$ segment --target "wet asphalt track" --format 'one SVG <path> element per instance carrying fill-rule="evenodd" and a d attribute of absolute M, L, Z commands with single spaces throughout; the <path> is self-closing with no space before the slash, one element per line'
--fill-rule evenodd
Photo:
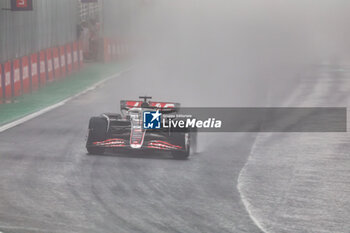
<path fill-rule="evenodd" d="M 104 156 L 95 156 L 87 155 L 85 149 L 85 139 L 89 117 L 103 112 L 118 111 L 120 98 L 134 98 L 141 94 L 120 87 L 131 85 L 133 80 L 126 74 L 108 82 L 101 87 L 78 98 L 59 108 L 0 134 L 0 231 L 5 232 L 166 232 L 260 232 L 251 220 L 242 203 L 236 187 L 239 173 L 247 160 L 255 134 L 206 134 L 200 136 L 200 153 L 193 156 L 187 161 L 175 161 L 169 155 L 156 154 L 149 155 L 139 154 L 128 155 L 120 154 L 108 154 Z"/>

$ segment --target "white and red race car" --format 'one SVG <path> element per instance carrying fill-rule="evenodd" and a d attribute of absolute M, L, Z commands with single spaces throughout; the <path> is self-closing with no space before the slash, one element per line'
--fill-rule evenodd
<path fill-rule="evenodd" d="M 174 121 L 174 117 L 180 108 L 180 104 L 167 102 L 153 102 L 148 100 L 153 97 L 141 96 L 142 101 L 133 101 L 123 100 L 120 102 L 121 110 L 121 114 L 109 113 L 104 113 L 97 117 L 91 117 L 89 124 L 89 131 L 86 145 L 87 151 L 91 154 L 103 154 L 107 148 L 112 148 L 120 151 L 141 150 L 153 150 L 170 151 L 172 155 L 175 159 L 187 159 L 196 148 L 197 136 L 196 130 L 185 128 L 180 129 L 163 127 L 169 120 Z"/>

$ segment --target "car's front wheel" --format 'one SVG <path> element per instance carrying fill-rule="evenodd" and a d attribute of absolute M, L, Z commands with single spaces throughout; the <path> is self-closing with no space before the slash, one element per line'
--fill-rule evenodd
<path fill-rule="evenodd" d="M 189 158 L 191 150 L 190 143 L 190 133 L 188 132 L 184 132 L 186 133 L 178 133 L 176 136 L 177 145 L 178 145 L 182 146 L 182 150 L 174 151 L 172 153 L 173 158 L 175 159 L 179 159 L 183 160 Z"/>
<path fill-rule="evenodd" d="M 107 122 L 105 118 L 99 117 L 93 117 L 90 119 L 89 126 L 89 130 L 86 147 L 89 154 L 95 154 L 97 155 L 102 154 L 105 152 L 105 148 L 94 145 L 94 142 L 100 142 L 106 140 L 107 128 Z"/>

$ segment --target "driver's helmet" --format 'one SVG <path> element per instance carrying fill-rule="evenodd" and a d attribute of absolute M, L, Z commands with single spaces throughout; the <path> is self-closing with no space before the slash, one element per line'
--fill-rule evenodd
<path fill-rule="evenodd" d="M 149 103 L 145 101 L 145 103 L 144 101 L 141 105 L 142 108 L 146 108 L 150 107 Z"/>

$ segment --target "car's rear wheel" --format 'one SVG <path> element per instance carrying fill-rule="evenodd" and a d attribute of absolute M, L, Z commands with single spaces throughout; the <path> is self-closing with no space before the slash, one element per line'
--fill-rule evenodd
<path fill-rule="evenodd" d="M 173 151 L 172 154 L 173 158 L 176 159 L 182 160 L 187 159 L 189 158 L 191 150 L 190 143 L 190 133 L 188 132 L 184 132 L 186 133 L 177 133 L 175 137 L 176 137 L 177 146 L 178 145 L 182 146 L 183 149 L 178 151 Z"/>
<path fill-rule="evenodd" d="M 106 151 L 104 147 L 99 147 L 94 145 L 94 142 L 100 142 L 106 140 L 107 128 L 107 122 L 105 118 L 99 117 L 93 117 L 90 119 L 89 126 L 89 130 L 87 142 L 86 147 L 89 154 L 95 154 L 97 155 L 102 154 Z"/>
<path fill-rule="evenodd" d="M 190 135 L 190 146 L 191 154 L 194 155 L 192 154 L 197 154 L 198 152 L 197 145 L 198 139 L 198 135 L 197 130 L 193 130 Z"/>

